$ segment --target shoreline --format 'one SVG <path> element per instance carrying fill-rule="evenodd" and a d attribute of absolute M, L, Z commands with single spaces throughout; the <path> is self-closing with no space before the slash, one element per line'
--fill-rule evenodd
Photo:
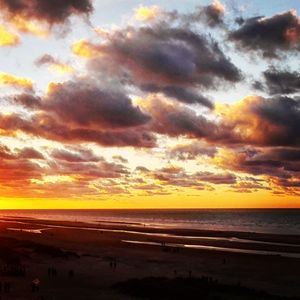
<path fill-rule="evenodd" d="M 153 246 L 175 248 L 179 248 L 189 250 L 229 252 L 242 254 L 272 256 L 295 258 L 300 259 L 300 236 L 292 235 L 280 235 L 243 232 L 209 231 L 198 230 L 176 229 L 139 226 L 129 226 L 126 224 L 97 224 L 89 224 L 81 222 L 59 221 L 45 220 L 29 218 L 22 218 L 21 221 L 17 218 L 0 218 L 0 222 L 9 225 L 14 225 L 15 227 L 6 226 L 6 230 L 24 233 L 44 234 L 43 231 L 57 229 L 91 231 L 119 235 L 119 240 L 128 244 L 133 244 L 136 246 Z M 17 224 L 22 226 L 16 227 Z"/>
<path fill-rule="evenodd" d="M 292 254 L 300 253 L 299 236 L 288 236 L 252 233 L 175 230 L 157 228 L 124 226 L 125 225 L 93 225 L 82 223 L 27 219 L 15 220 L 10 219 L 0 223 L 0 262 L 7 259 L 9 253 L 5 249 L 9 248 L 12 256 L 16 258 L 29 268 L 30 277 L 42 278 L 46 291 L 51 284 L 45 276 L 48 267 L 52 265 L 56 266 L 60 273 L 67 274 L 69 269 L 74 270 L 83 289 L 92 284 L 95 289 L 102 288 L 108 293 L 115 293 L 110 289 L 114 284 L 134 278 L 159 277 L 173 278 L 175 276 L 186 276 L 191 272 L 195 277 L 210 276 L 226 284 L 235 284 L 239 282 L 248 287 L 269 292 L 276 295 L 287 296 L 300 296 L 300 288 L 298 283 L 300 276 L 300 258 L 287 257 L 276 255 L 279 250 Z M 218 247 L 232 248 L 233 246 L 238 248 L 247 250 L 252 253 L 246 253 L 219 251 Z M 67 293 L 66 288 L 70 282 L 64 277 L 64 286 L 56 287 L 62 294 Z M 111 261 L 117 261 L 117 270 L 109 268 Z M 241 242 L 238 238 L 252 238 L 256 241 Z M 188 246 L 180 247 L 176 244 L 195 245 L 200 249 L 194 249 Z M 274 251 L 265 255 L 259 255 L 254 251 Z M 119 295 L 108 299 L 128 299 Z M 99 274 L 105 274 L 105 279 L 98 281 Z M 16 279 L 16 283 L 23 284 L 21 279 Z M 32 232 L 40 229 L 42 233 Z M 259 240 L 268 244 L 262 244 Z M 17 230 L 6 230 L 13 228 Z"/>

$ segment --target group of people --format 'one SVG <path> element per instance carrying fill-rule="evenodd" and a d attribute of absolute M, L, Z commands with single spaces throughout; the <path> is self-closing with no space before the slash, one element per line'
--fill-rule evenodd
<path fill-rule="evenodd" d="M 22 265 L 17 263 L 18 264 L 4 264 L 0 266 L 0 275 L 5 276 L 25 276 L 26 274 L 26 270 L 25 266 Z"/>
<path fill-rule="evenodd" d="M 51 278 L 56 278 L 58 276 L 58 272 L 56 268 L 52 267 L 49 267 L 48 270 L 48 277 Z M 71 278 L 73 278 L 75 275 L 75 273 L 73 269 L 69 269 L 68 273 L 68 277 Z"/>

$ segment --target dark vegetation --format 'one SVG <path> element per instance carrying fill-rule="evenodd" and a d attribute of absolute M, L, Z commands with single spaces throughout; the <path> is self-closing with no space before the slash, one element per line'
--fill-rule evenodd
<path fill-rule="evenodd" d="M 235 285 L 228 285 L 222 284 L 217 281 L 207 277 L 195 278 L 180 278 L 180 277 L 171 279 L 162 277 L 161 278 L 155 277 L 147 277 L 149 278 L 137 279 L 133 279 L 123 282 L 117 283 L 113 288 L 119 292 L 130 296 L 145 299 L 192 299 L 215 300 L 276 300 L 300 300 L 297 296 L 292 298 L 276 296 L 269 294 L 263 291 L 254 290 L 243 286 L 238 283 Z"/>

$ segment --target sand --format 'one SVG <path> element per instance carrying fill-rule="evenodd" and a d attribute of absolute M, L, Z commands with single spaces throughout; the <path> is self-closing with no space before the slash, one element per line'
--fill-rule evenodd
<path fill-rule="evenodd" d="M 1 292 L 1 300 L 8 299 L 42 299 L 46 300 L 55 299 L 133 299 L 129 296 L 112 287 L 117 283 L 133 278 L 158 277 L 173 278 L 177 277 L 188 278 L 211 277 L 224 284 L 241 285 L 283 296 L 300 296 L 300 258 L 273 255 L 278 252 L 300 254 L 300 236 L 292 236 L 251 233 L 204 231 L 158 228 L 150 228 L 138 225 L 112 224 L 86 224 L 80 223 L 25 219 L 10 219 L 0 223 L 0 265 L 12 266 L 22 264 L 26 270 L 26 276 L 4 274 L 0 275 L 0 282 L 11 282 L 11 289 L 10 293 Z M 240 253 L 233 253 L 214 249 L 192 249 L 173 246 L 174 244 L 183 245 L 189 244 L 205 246 L 252 250 L 267 251 L 268 255 Z M 32 292 L 31 281 L 36 278 L 40 280 L 40 292 Z M 56 278 L 48 275 L 49 268 L 56 268 L 57 274 Z M 140 243 L 136 244 L 123 241 L 135 241 Z M 70 277 L 70 271 L 75 274 Z"/>

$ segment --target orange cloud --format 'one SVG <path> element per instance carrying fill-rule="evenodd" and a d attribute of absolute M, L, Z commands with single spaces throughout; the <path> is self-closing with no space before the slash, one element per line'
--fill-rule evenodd
<path fill-rule="evenodd" d="M 221 118 L 223 126 L 225 126 L 232 129 L 232 133 L 239 141 L 251 144 L 264 144 L 273 143 L 273 138 L 276 133 L 280 136 L 285 135 L 285 128 L 279 123 L 273 122 L 269 119 L 258 113 L 258 109 L 263 109 L 264 106 L 267 106 L 270 101 L 258 96 L 248 96 L 240 101 L 231 105 L 223 104 L 216 104 L 215 109 L 216 114 Z"/>
<path fill-rule="evenodd" d="M 54 64 L 50 66 L 49 65 L 49 70 L 56 73 L 63 74 L 69 74 L 74 72 L 74 71 L 73 67 L 67 64 L 60 63 L 58 64 Z"/>
<path fill-rule="evenodd" d="M 162 13 L 160 7 L 156 6 L 145 7 L 147 6 L 141 6 L 135 10 L 135 14 L 134 16 L 136 20 L 147 22 L 151 21 L 157 18 Z"/>
<path fill-rule="evenodd" d="M 47 37 L 49 34 L 49 29 L 44 26 L 46 25 L 43 25 L 37 22 L 28 20 L 20 16 L 14 16 L 10 21 L 11 25 L 14 27 L 19 31 L 25 33 L 30 33 L 36 36 L 41 37 Z"/>
<path fill-rule="evenodd" d="M 33 81 L 30 79 L 15 76 L 7 73 L 1 72 L 0 75 L 0 86 L 9 86 L 17 88 L 22 88 L 30 90 L 34 89 L 33 88 Z"/>
<path fill-rule="evenodd" d="M 0 46 L 15 46 L 19 44 L 20 42 L 20 40 L 18 36 L 8 31 L 2 26 L 0 26 Z"/>
<path fill-rule="evenodd" d="M 221 14 L 225 13 L 225 6 L 218 0 L 214 0 L 212 6 L 215 10 Z"/>
<path fill-rule="evenodd" d="M 99 47 L 94 45 L 89 42 L 85 40 L 81 40 L 76 42 L 72 45 L 72 51 L 75 55 L 86 58 L 91 58 L 96 57 L 101 55 L 101 53 Z"/>

